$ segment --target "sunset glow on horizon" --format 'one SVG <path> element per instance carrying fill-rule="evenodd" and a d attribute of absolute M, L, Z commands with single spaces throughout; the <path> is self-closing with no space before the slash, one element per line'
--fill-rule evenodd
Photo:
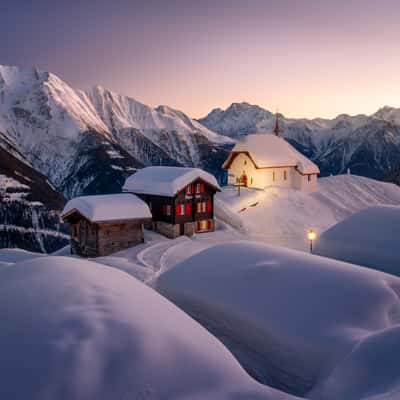
<path fill-rule="evenodd" d="M 202 117 L 215 107 L 226 108 L 233 102 L 249 102 L 273 111 L 279 108 L 280 112 L 290 117 L 333 117 L 341 113 L 356 114 L 372 114 L 384 105 L 400 107 L 400 55 L 398 41 L 400 34 L 400 2 L 392 0 L 374 1 L 341 0 L 329 2 L 315 0 L 303 1 L 236 0 L 202 1 L 185 0 L 114 1 L 58 2 L 39 0 L 35 2 L 24 1 L 23 13 L 20 2 L 9 3 L 0 17 L 0 64 L 37 67 L 54 73 L 74 87 L 84 89 L 99 84 L 118 93 L 125 94 L 152 106 L 165 104 L 180 110 L 195 118 Z"/>

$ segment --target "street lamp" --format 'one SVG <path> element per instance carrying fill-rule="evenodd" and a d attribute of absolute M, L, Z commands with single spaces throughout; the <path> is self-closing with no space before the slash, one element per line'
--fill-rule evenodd
<path fill-rule="evenodd" d="M 307 233 L 307 237 L 310 242 L 310 253 L 313 253 L 313 242 L 316 238 L 316 233 L 313 229 L 309 229 Z"/>

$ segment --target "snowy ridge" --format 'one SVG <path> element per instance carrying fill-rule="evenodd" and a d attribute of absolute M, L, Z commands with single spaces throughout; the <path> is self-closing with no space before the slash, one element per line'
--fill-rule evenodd
<path fill-rule="evenodd" d="M 122 182 L 128 172 L 145 165 L 174 165 L 199 166 L 213 171 L 219 169 L 222 160 L 226 154 L 225 145 L 233 143 L 231 139 L 212 132 L 197 122 L 192 120 L 183 113 L 164 106 L 154 109 L 129 97 L 120 95 L 98 86 L 88 91 L 75 90 L 55 75 L 32 68 L 23 68 L 0 66 L 0 126 L 5 134 L 5 140 L 38 170 L 49 178 L 59 190 L 63 191 L 68 197 L 79 194 L 96 193 L 103 191 L 115 191 L 115 187 L 109 188 L 101 176 L 108 174 L 114 177 L 108 181 Z M 96 172 L 95 165 L 100 159 L 105 170 Z M 209 160 L 210 151 L 216 152 L 215 160 Z M 119 163 L 114 163 L 117 152 Z"/>
<path fill-rule="evenodd" d="M 280 129 L 283 136 L 301 152 L 317 164 L 323 176 L 344 173 L 350 168 L 353 173 L 377 179 L 391 179 L 398 183 L 400 179 L 393 175 L 393 171 L 400 171 L 400 110 L 386 106 L 371 115 L 359 115 L 351 116 L 343 113 L 332 119 L 302 119 L 288 118 L 280 114 Z M 272 132 L 275 119 L 272 113 L 258 106 L 245 103 L 234 103 L 225 110 L 217 109 L 212 111 L 205 117 L 198 121 L 213 131 L 235 138 L 258 132 Z"/>

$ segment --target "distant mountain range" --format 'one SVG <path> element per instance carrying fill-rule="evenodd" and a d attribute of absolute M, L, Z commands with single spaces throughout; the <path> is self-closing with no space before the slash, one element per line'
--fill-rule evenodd
<path fill-rule="evenodd" d="M 298 149 L 318 164 L 323 176 L 344 173 L 349 169 L 352 173 L 377 179 L 395 181 L 399 179 L 400 161 L 400 109 L 385 106 L 372 115 L 340 115 L 333 119 L 293 119 L 279 116 L 282 135 Z M 272 131 L 276 117 L 270 112 L 258 106 L 245 103 L 235 103 L 225 110 L 215 109 L 198 121 L 211 130 L 235 139 L 251 133 Z"/>
<path fill-rule="evenodd" d="M 58 214 L 65 200 L 77 195 L 118 192 L 127 176 L 139 168 L 149 165 L 176 165 L 201 167 L 215 175 L 224 184 L 225 174 L 220 168 L 230 149 L 238 138 L 249 133 L 271 131 L 275 115 L 261 107 L 244 103 L 234 103 L 227 110 L 216 109 L 197 122 L 182 112 L 166 106 L 152 108 L 129 97 L 120 95 L 98 86 L 86 91 L 76 90 L 53 74 L 35 69 L 23 69 L 16 67 L 0 66 L 0 148 L 1 152 L 0 173 L 0 194 L 3 198 L 0 213 L 0 247 L 16 245 L 30 249 L 48 251 L 65 242 Z M 296 147 L 320 166 L 323 175 L 346 172 L 348 168 L 354 173 L 374 178 L 400 181 L 400 110 L 387 107 L 370 116 L 355 116 L 341 115 L 333 119 L 292 119 L 280 116 L 282 134 Z M 19 236 L 10 233 L 10 226 L 14 232 L 19 231 Z M 28 240 L 25 235 L 29 230 L 31 236 Z M 18 213 L 24 217 L 12 217 Z"/>
<path fill-rule="evenodd" d="M 12 164 L 20 162 L 41 176 L 45 176 L 50 184 L 66 198 L 84 194 L 119 192 L 125 178 L 139 168 L 149 165 L 167 165 L 198 166 L 212 172 L 222 180 L 224 173 L 219 169 L 233 141 L 209 130 L 183 113 L 165 106 L 154 109 L 131 98 L 117 94 L 98 86 L 86 92 L 74 89 L 53 74 L 35 69 L 23 69 L 16 67 L 0 66 L 0 147 Z M 8 200 L 2 207 L 8 209 L 8 222 L 15 209 L 15 204 Z M 5 177 L 16 179 L 12 172 L 3 168 L 0 172 Z M 25 248 L 36 249 L 35 245 L 28 241 Z M 46 204 L 50 213 L 55 205 Z M 56 204 L 59 212 L 63 201 Z M 14 241 L 10 240 L 5 244 L 12 245 Z M 50 195 L 48 186 L 44 192 Z M 52 222 L 46 228 L 53 229 Z M 30 228 L 34 229 L 32 220 Z M 0 247 L 5 245 L 0 241 Z"/>
<path fill-rule="evenodd" d="M 84 193 L 109 192 L 119 190 L 127 174 L 140 167 L 156 164 L 171 165 L 195 165 L 216 171 L 225 155 L 224 145 L 231 142 L 230 139 L 214 133 L 182 113 L 165 106 L 154 109 L 128 97 L 119 95 L 98 86 L 86 92 L 74 89 L 53 74 L 34 69 L 0 66 L 0 130 L 6 134 L 9 140 L 26 158 L 36 169 L 48 177 L 56 187 L 68 197 Z M 215 161 L 210 161 L 209 156 L 212 150 Z"/>

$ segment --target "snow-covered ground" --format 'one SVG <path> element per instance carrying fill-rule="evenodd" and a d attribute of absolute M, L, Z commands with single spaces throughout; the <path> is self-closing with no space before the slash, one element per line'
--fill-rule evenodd
<path fill-rule="evenodd" d="M 105 398 L 109 390 L 123 390 L 145 399 L 190 399 L 203 398 L 228 399 L 289 398 L 281 392 L 272 391 L 268 386 L 316 400 L 361 399 L 395 399 L 400 387 L 398 352 L 400 339 L 400 278 L 357 266 L 272 245 L 306 249 L 305 233 L 310 227 L 322 232 L 358 210 L 378 204 L 400 204 L 400 187 L 350 175 L 320 179 L 320 192 L 309 195 L 281 189 L 243 190 L 239 198 L 232 188 L 226 188 L 216 198 L 217 231 L 171 240 L 153 232 L 145 231 L 145 243 L 117 253 L 88 262 L 75 257 L 67 257 L 70 249 L 64 248 L 51 257 L 17 250 L 0 250 L 0 282 L 5 289 L 14 277 L 9 271 L 16 271 L 17 282 L 12 293 L 5 291 L 8 306 L 0 307 L 0 316 L 10 319 L 11 328 L 3 336 L 11 332 L 22 341 L 50 325 L 50 331 L 37 340 L 45 351 L 37 370 L 43 373 L 49 364 L 57 366 L 57 375 L 78 378 L 73 389 L 64 381 L 46 389 L 52 396 L 60 383 L 72 391 L 88 390 L 96 398 Z M 24 306 L 44 310 L 35 321 L 38 331 L 21 332 L 17 325 L 31 321 L 33 313 L 26 312 Z M 207 333 L 182 312 L 138 280 L 156 289 L 194 317 L 212 333 Z M 62 335 L 65 330 L 65 348 L 47 347 L 54 334 Z M 244 369 L 266 386 L 253 382 L 212 334 L 216 336 L 234 355 Z M 18 350 L 14 351 L 29 365 L 36 353 Z M 13 382 L 18 371 L 16 364 L 11 364 L 7 382 Z M 127 374 L 117 378 L 107 372 L 112 365 Z M 92 354 L 96 367 L 89 377 L 85 373 Z M 172 376 L 180 376 L 187 363 L 190 367 L 184 378 L 172 383 Z M 142 371 L 132 379 L 129 371 L 138 369 L 137 358 L 142 361 Z M 71 343 L 77 343 L 67 362 L 65 351 Z M 9 342 L 2 340 L 10 349 L 20 341 Z M 53 319 L 53 306 L 61 319 Z M 143 385 L 132 386 L 139 376 Z M 10 301 L 16 305 L 8 316 Z M 83 336 L 82 326 L 92 328 Z M 119 356 L 126 351 L 134 357 Z"/>
<path fill-rule="evenodd" d="M 62 257 L 42 257 L 2 267 L 0 271 L 0 318 L 3 326 L 0 332 L 1 374 L 0 399 L 57 399 L 61 400 L 160 399 L 204 399 L 223 400 L 290 399 L 290 396 L 260 384 L 249 377 L 234 358 L 221 343 L 188 316 L 156 292 L 121 271 L 84 260 Z"/>
<path fill-rule="evenodd" d="M 265 242 L 307 251 L 308 245 L 305 233 L 310 229 L 315 229 L 318 235 L 355 212 L 367 207 L 383 204 L 392 205 L 400 205 L 400 187 L 393 184 L 377 181 L 363 177 L 351 175 L 340 175 L 318 179 L 318 192 L 311 194 L 305 194 L 297 190 L 270 187 L 264 190 L 241 188 L 241 194 L 239 198 L 236 187 L 228 187 L 216 195 L 216 213 L 218 217 L 234 226 L 244 233 L 247 237 Z"/>
<path fill-rule="evenodd" d="M 191 257 L 159 277 L 157 284 L 158 290 L 203 324 L 230 349 L 245 368 L 260 381 L 289 392 L 314 399 L 359 399 L 378 394 L 383 399 L 389 392 L 400 391 L 399 359 L 392 354 L 398 353 L 400 340 L 400 279 L 390 275 L 345 263 L 296 251 L 248 241 L 234 241 L 213 246 Z"/>
<path fill-rule="evenodd" d="M 400 277 L 400 257 L 399 248 L 400 226 L 400 206 L 376 206 L 364 209 L 352 215 L 323 233 L 316 244 L 315 253 L 320 255 L 369 267 L 396 275 Z"/>

